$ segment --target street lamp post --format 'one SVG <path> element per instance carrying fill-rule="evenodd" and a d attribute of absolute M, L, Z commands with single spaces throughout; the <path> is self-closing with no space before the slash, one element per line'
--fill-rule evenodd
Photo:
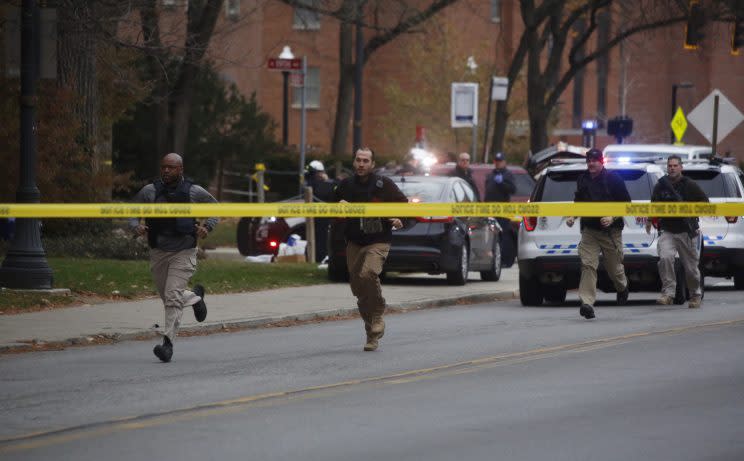
<path fill-rule="evenodd" d="M 681 82 L 672 84 L 671 109 L 671 117 L 674 118 L 677 108 L 676 97 L 678 88 L 692 88 L 694 85 L 690 82 Z M 673 143 L 675 142 L 675 137 L 674 132 L 672 129 L 671 134 L 670 142 Z"/>
<path fill-rule="evenodd" d="M 20 122 L 21 126 L 20 139 L 20 180 L 16 197 L 19 203 L 40 203 L 40 192 L 35 182 L 36 172 L 36 145 L 37 140 L 36 117 L 36 86 L 39 74 L 38 61 L 38 49 L 35 45 L 39 35 L 39 18 L 35 0 L 23 0 L 21 12 L 21 73 Z M 53 273 L 47 262 L 45 252 L 42 246 L 38 219 L 16 219 L 16 229 L 5 259 L 0 268 L 0 286 L 21 289 L 52 289 Z"/>
<path fill-rule="evenodd" d="M 289 71 L 286 70 L 282 71 L 283 79 L 283 102 L 282 125 L 282 142 L 285 147 L 288 145 L 288 110 L 289 88 Z M 280 59 L 285 59 L 290 60 L 295 58 L 289 46 L 284 46 L 279 58 Z"/>

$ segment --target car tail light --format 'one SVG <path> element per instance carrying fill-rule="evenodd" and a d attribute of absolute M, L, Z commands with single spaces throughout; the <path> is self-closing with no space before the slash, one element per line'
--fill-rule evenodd
<path fill-rule="evenodd" d="M 651 218 L 651 221 L 654 228 L 658 229 L 659 227 L 659 218 Z"/>
<path fill-rule="evenodd" d="M 454 217 L 448 216 L 436 216 L 432 217 L 418 217 L 415 219 L 419 222 L 425 222 L 446 223 L 450 223 L 454 221 Z"/>
<path fill-rule="evenodd" d="M 276 240 L 272 240 L 269 242 L 269 246 L 272 248 L 276 248 L 278 246 L 278 242 Z"/>
<path fill-rule="evenodd" d="M 733 224 L 737 222 L 738 220 L 738 216 L 726 216 L 725 218 L 727 222 L 728 223 Z"/>
<path fill-rule="evenodd" d="M 533 217 L 524 217 L 523 219 L 525 231 L 534 231 L 536 227 L 537 223 L 537 217 L 531 216 Z"/>

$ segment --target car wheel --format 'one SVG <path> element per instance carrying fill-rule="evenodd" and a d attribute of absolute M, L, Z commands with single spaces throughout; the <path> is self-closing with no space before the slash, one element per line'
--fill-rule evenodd
<path fill-rule="evenodd" d="M 737 270 L 734 274 L 734 285 L 735 289 L 740 290 L 744 289 L 744 270 Z"/>
<path fill-rule="evenodd" d="M 327 270 L 327 275 L 329 280 L 333 282 L 343 283 L 349 281 L 349 275 L 347 267 L 335 258 L 329 258 Z"/>
<path fill-rule="evenodd" d="M 685 272 L 683 266 L 679 260 L 675 260 L 675 266 L 674 264 L 676 283 L 676 289 L 674 299 L 674 303 L 678 305 L 684 304 L 688 299 L 687 295 L 687 291 Z"/>
<path fill-rule="evenodd" d="M 562 304 L 565 302 L 567 294 L 567 289 L 563 287 L 546 287 L 544 290 L 544 296 L 546 301 L 552 304 Z"/>
<path fill-rule="evenodd" d="M 463 244 L 460 251 L 460 256 L 457 268 L 457 270 L 447 273 L 447 281 L 449 285 L 457 285 L 461 286 L 466 284 L 468 279 L 469 265 L 469 249 L 467 244 Z"/>
<path fill-rule="evenodd" d="M 542 305 L 543 299 L 543 294 L 541 290 L 540 282 L 534 278 L 530 278 L 523 276 L 520 272 L 519 281 L 520 301 L 523 306 L 538 306 Z"/>
<path fill-rule="evenodd" d="M 487 281 L 497 281 L 500 279 L 502 266 L 501 253 L 501 246 L 497 241 L 493 249 L 493 256 L 491 262 L 491 269 L 486 271 L 481 271 L 480 274 L 482 280 Z"/>

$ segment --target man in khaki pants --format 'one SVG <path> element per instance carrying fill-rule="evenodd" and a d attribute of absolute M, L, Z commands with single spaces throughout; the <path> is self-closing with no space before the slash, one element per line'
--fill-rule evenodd
<path fill-rule="evenodd" d="M 173 342 L 177 336 L 184 308 L 192 306 L 197 321 L 201 322 L 206 318 L 207 308 L 204 299 L 204 286 L 196 285 L 193 290 L 188 290 L 188 282 L 196 270 L 197 258 L 196 238 L 205 238 L 218 222 L 218 218 L 209 218 L 203 223 L 199 223 L 193 218 L 148 218 L 143 225 L 138 218 L 132 218 L 129 225 L 136 234 L 142 236 L 147 235 L 150 252 L 150 268 L 156 288 L 163 302 L 165 314 L 163 333 L 163 344 L 154 346 L 153 353 L 163 362 L 170 362 L 173 352 Z M 216 199 L 203 188 L 194 184 L 183 176 L 183 161 L 180 155 L 171 152 L 161 160 L 159 179 L 145 186 L 138 192 L 133 201 L 137 203 L 217 203 Z"/>
<path fill-rule="evenodd" d="M 657 304 L 668 305 L 673 303 L 676 290 L 675 263 L 675 255 L 678 254 L 684 270 L 688 289 L 690 293 L 689 308 L 700 308 L 702 298 L 701 275 L 698 267 L 699 263 L 701 238 L 698 218 L 660 218 L 659 223 L 659 237 L 657 246 L 660 259 L 658 265 L 662 286 L 661 296 L 657 300 Z M 667 160 L 667 175 L 661 178 L 655 186 L 650 201 L 673 202 L 677 201 L 692 202 L 709 202 L 708 197 L 695 181 L 682 175 L 683 166 L 681 158 L 676 155 L 670 155 Z M 652 221 L 646 221 L 646 231 L 650 232 Z"/>
<path fill-rule="evenodd" d="M 581 275 L 579 287 L 579 295 L 581 300 L 580 315 L 587 319 L 595 318 L 593 306 L 596 299 L 597 270 L 600 251 L 604 258 L 604 267 L 617 292 L 617 305 L 627 304 L 628 294 L 628 283 L 623 264 L 623 254 L 622 231 L 624 224 L 622 217 L 581 217 L 581 239 L 578 250 L 581 261 Z M 631 199 L 624 182 L 618 175 L 605 169 L 603 154 L 599 149 L 590 149 L 586 154 L 587 171 L 578 178 L 575 202 L 630 202 Z M 574 225 L 575 217 L 566 217 L 566 224 L 570 227 Z"/>
<path fill-rule="evenodd" d="M 403 227 L 399 218 L 349 218 L 345 220 L 346 256 L 352 293 L 357 297 L 357 305 L 365 326 L 366 336 L 365 351 L 373 351 L 377 349 L 385 330 L 383 315 L 386 305 L 381 290 L 379 276 L 389 251 L 392 238 L 392 230 Z M 353 163 L 355 175 L 340 182 L 335 189 L 336 198 L 342 203 L 353 202 L 407 202 L 407 198 L 390 178 L 373 174 L 375 164 L 373 151 L 368 148 L 362 148 L 356 151 Z"/>

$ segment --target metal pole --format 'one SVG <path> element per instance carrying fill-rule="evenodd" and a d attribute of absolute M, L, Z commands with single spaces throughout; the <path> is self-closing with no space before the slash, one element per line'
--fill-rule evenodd
<path fill-rule="evenodd" d="M 471 149 L 473 160 L 473 162 L 475 162 L 477 155 L 477 125 L 473 123 L 472 128 L 472 144 Z"/>
<path fill-rule="evenodd" d="M 306 87 L 307 65 L 307 60 L 306 56 L 303 56 L 302 61 L 302 75 L 301 98 L 301 114 L 300 137 L 300 153 L 299 176 L 299 193 L 302 194 L 304 185 L 304 173 L 303 175 L 305 161 L 305 157 L 306 149 L 305 151 L 306 123 Z"/>
<path fill-rule="evenodd" d="M 289 92 L 288 87 L 288 83 L 289 71 L 282 71 L 283 77 L 283 103 L 282 126 L 282 141 L 285 148 L 288 144 L 288 96 Z"/>
<path fill-rule="evenodd" d="M 719 96 L 717 93 L 714 98 L 714 106 L 713 121 L 712 144 L 712 155 L 714 158 L 717 154 L 717 136 L 718 126 L 719 104 Z"/>
<path fill-rule="evenodd" d="M 363 28 L 360 22 L 356 26 L 356 47 L 355 58 L 354 81 L 354 110 L 353 133 L 353 152 L 360 148 L 362 143 L 363 91 L 362 85 L 363 81 L 364 47 L 364 39 Z"/>
<path fill-rule="evenodd" d="M 488 138 L 490 127 L 491 108 L 492 102 L 494 81 L 493 80 L 493 76 L 491 76 L 489 94 L 487 104 L 487 109 L 485 126 L 484 131 L 483 154 L 483 163 L 487 163 L 487 156 Z"/>
<path fill-rule="evenodd" d="M 309 216 L 306 220 L 305 230 L 307 245 L 306 252 L 308 256 L 308 262 L 315 263 L 316 259 L 316 246 L 315 223 L 315 218 Z M 305 192 L 304 199 L 306 203 L 313 203 L 313 187 L 306 187 Z"/>
<path fill-rule="evenodd" d="M 36 0 L 23 0 L 21 12 L 21 44 L 20 151 L 20 179 L 16 197 L 19 203 L 40 203 L 40 192 L 35 182 L 36 176 L 36 154 L 37 140 L 36 117 L 36 84 L 38 80 L 37 57 L 38 48 L 34 45 L 38 41 L 39 27 Z M 21 289 L 51 289 L 53 281 L 53 273 L 47 262 L 46 255 L 41 242 L 40 223 L 38 219 L 17 219 L 15 233 L 5 258 L 0 269 L 0 286 Z"/>
<path fill-rule="evenodd" d="M 671 111 L 671 116 L 670 121 L 674 118 L 676 110 L 676 97 L 678 86 L 677 84 L 673 84 L 672 87 Z M 675 136 L 673 128 L 671 131 L 670 143 L 674 144 L 675 140 Z"/>

